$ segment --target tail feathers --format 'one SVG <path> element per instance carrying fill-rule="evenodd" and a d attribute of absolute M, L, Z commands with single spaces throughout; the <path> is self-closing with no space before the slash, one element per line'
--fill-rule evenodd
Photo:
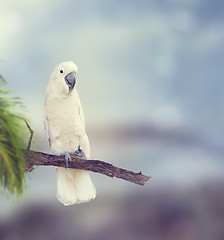
<path fill-rule="evenodd" d="M 57 168 L 57 196 L 58 200 L 64 204 L 66 206 L 68 205 L 72 205 L 76 203 L 80 203 L 87 202 L 96 197 L 96 192 L 95 187 L 92 182 L 90 177 L 88 171 L 80 170 L 69 169 Z"/>

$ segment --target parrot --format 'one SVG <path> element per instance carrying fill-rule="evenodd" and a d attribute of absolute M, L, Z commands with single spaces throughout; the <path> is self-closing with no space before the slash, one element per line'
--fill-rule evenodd
<path fill-rule="evenodd" d="M 88 160 L 90 157 L 90 146 L 88 137 L 86 133 L 84 116 L 82 107 L 76 87 L 76 77 L 78 70 L 77 65 L 71 61 L 61 63 L 55 68 L 50 76 L 48 84 L 45 90 L 45 116 L 44 121 L 51 152 L 57 155 L 63 155 L 65 158 L 65 168 L 60 167 L 56 167 L 57 183 L 57 199 L 66 206 L 78 203 L 88 202 L 96 197 L 96 190 L 88 171 L 76 169 L 68 169 L 68 164 L 71 159 L 69 152 L 81 157 L 83 153 Z"/>

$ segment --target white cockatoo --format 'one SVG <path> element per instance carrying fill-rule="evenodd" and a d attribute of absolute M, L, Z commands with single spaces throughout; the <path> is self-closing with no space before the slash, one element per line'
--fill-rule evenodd
<path fill-rule="evenodd" d="M 85 131 L 85 125 L 83 112 L 79 97 L 75 86 L 76 84 L 76 75 L 78 71 L 78 68 L 75 63 L 67 61 L 60 64 L 56 67 L 50 77 L 45 93 L 45 127 L 49 137 L 49 142 L 52 153 L 65 156 L 66 166 L 68 165 L 68 161 L 71 160 L 69 153 L 74 153 L 81 157 L 83 152 L 88 160 L 90 156 L 90 150 L 89 141 Z M 67 206 L 77 203 L 87 202 L 96 197 L 96 191 L 89 175 L 88 171 L 64 168 L 56 168 L 57 176 L 57 197 L 60 202 Z"/>

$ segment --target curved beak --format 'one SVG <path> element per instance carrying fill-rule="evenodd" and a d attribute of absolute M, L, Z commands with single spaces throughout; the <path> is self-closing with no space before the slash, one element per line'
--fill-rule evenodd
<path fill-rule="evenodd" d="M 66 83 L 69 87 L 69 90 L 72 90 L 74 87 L 76 82 L 75 73 L 76 72 L 72 72 L 70 73 L 64 77 Z"/>

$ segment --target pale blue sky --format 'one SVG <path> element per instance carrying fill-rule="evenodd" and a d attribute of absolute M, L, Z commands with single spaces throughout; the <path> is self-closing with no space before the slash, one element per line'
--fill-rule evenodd
<path fill-rule="evenodd" d="M 39 118 L 43 102 L 43 93 L 52 69 L 60 62 L 66 60 L 74 60 L 79 67 L 78 83 L 77 87 L 84 106 L 85 115 L 93 121 L 106 121 L 112 118 L 147 120 L 152 120 L 163 123 L 167 121 L 171 123 L 186 126 L 215 137 L 223 127 L 224 113 L 222 108 L 223 92 L 222 76 L 224 71 L 222 66 L 223 58 L 223 44 L 224 33 L 223 26 L 222 3 L 218 1 L 191 1 L 130 1 L 73 1 L 69 0 L 57 1 L 32 1 L 22 0 L 14 1 L 10 0 L 1 3 L 0 14 L 0 48 L 1 56 L 0 70 L 9 83 L 9 87 L 14 90 L 23 99 L 34 119 Z"/>

